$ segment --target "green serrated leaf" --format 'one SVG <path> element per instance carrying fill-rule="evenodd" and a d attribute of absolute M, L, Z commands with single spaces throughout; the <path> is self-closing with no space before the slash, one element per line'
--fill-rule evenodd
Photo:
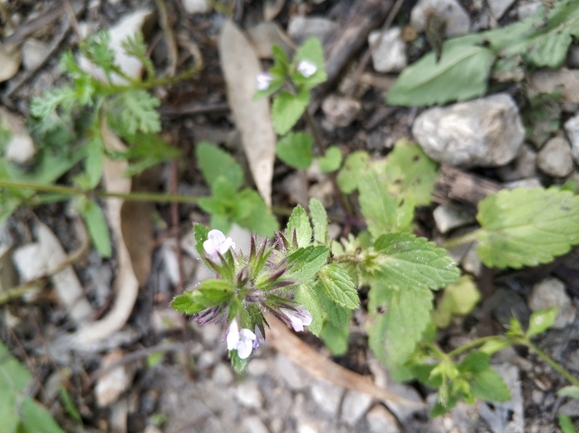
<path fill-rule="evenodd" d="M 362 213 L 366 219 L 368 230 L 374 238 L 382 234 L 393 231 L 403 231 L 409 228 L 413 218 L 414 212 L 414 201 L 413 197 L 398 197 L 391 195 L 386 192 L 387 179 L 384 171 L 383 164 L 375 163 L 370 169 L 360 173 L 358 183 L 359 193 L 359 197 Z"/>
<path fill-rule="evenodd" d="M 312 138 L 309 134 L 301 132 L 296 133 L 290 133 L 279 140 L 276 146 L 276 155 L 285 163 L 297 169 L 307 169 L 311 164 L 313 160 L 313 154 L 312 150 L 313 146 L 313 142 Z"/>
<path fill-rule="evenodd" d="M 465 36 L 446 42 L 442 47 L 442 58 L 438 62 L 436 52 L 430 52 L 416 62 L 404 69 L 393 86 L 389 91 L 385 102 L 390 105 L 411 106 L 426 106 L 436 104 L 444 104 L 451 101 L 462 101 L 485 95 L 487 88 L 487 81 L 491 66 L 495 56 L 492 51 L 481 46 L 473 45 L 473 38 Z M 478 41 L 479 37 L 474 38 Z"/>
<path fill-rule="evenodd" d="M 455 263 L 447 255 L 447 251 L 441 248 L 423 238 L 418 238 L 411 234 L 393 233 L 380 236 L 374 243 L 374 250 L 380 254 L 376 259 L 381 278 L 386 279 L 391 287 L 398 287 L 403 289 L 412 287 L 418 289 L 426 288 L 435 289 L 442 288 L 459 278 L 460 272 Z"/>
<path fill-rule="evenodd" d="M 305 111 L 309 102 L 310 96 L 308 90 L 304 90 L 295 95 L 285 91 L 278 94 L 273 100 L 272 111 L 273 121 L 275 132 L 280 135 L 286 135 L 297 122 Z"/>
<path fill-rule="evenodd" d="M 326 320 L 332 324 L 335 327 L 339 329 L 344 328 L 349 328 L 350 320 L 352 316 L 352 309 L 344 307 L 335 302 L 324 294 L 321 282 L 317 281 L 316 288 L 320 303 Z"/>
<path fill-rule="evenodd" d="M 414 350 L 428 324 L 432 307 L 433 294 L 430 290 L 416 286 L 397 288 L 391 285 L 387 278 L 380 278 L 373 281 L 369 294 L 369 309 L 372 319 L 369 331 L 369 346 L 378 359 L 387 366 L 403 364 Z"/>
<path fill-rule="evenodd" d="M 294 208 L 288 222 L 285 233 L 289 241 L 293 242 L 294 230 L 298 247 L 302 248 L 310 245 L 312 238 L 312 228 L 309 219 L 305 210 L 302 206 L 299 205 Z"/>
<path fill-rule="evenodd" d="M 156 133 L 161 131 L 161 123 L 159 114 L 156 109 L 160 104 L 159 99 L 153 96 L 145 90 L 141 89 L 130 89 L 120 94 L 111 101 L 108 114 L 111 124 L 122 131 L 129 136 L 134 135 L 138 132 L 145 133 Z"/>
<path fill-rule="evenodd" d="M 537 311 L 531 314 L 529 321 L 529 326 L 526 334 L 529 338 L 533 336 L 541 333 L 545 331 L 551 327 L 555 321 L 557 317 L 557 306 L 547 310 L 543 310 Z"/>
<path fill-rule="evenodd" d="M 55 87 L 43 93 L 41 97 L 34 97 L 29 108 L 32 116 L 45 119 L 54 114 L 59 107 L 63 107 L 64 111 L 71 111 L 76 101 L 76 91 L 70 86 L 67 85 L 59 88 Z"/>
<path fill-rule="evenodd" d="M 519 268 L 523 266 L 534 266 L 552 261 L 554 257 L 568 252 L 572 245 L 579 244 L 579 197 L 567 191 L 561 191 L 556 188 L 543 189 L 537 188 L 530 190 L 523 187 L 512 190 L 503 190 L 496 194 L 487 197 L 479 203 L 479 210 L 477 218 L 482 227 L 478 234 L 479 245 L 477 252 L 482 262 L 488 267 L 507 268 Z"/>
<path fill-rule="evenodd" d="M 326 322 L 320 334 L 320 338 L 324 341 L 325 345 L 329 348 L 333 355 L 338 356 L 345 354 L 347 352 L 350 330 L 349 326 L 339 328 L 335 326 L 330 322 Z"/>
<path fill-rule="evenodd" d="M 106 258 L 110 257 L 112 253 L 112 248 L 110 240 L 108 228 L 104 214 L 99 206 L 94 201 L 88 200 L 80 211 L 83 218 L 87 226 L 88 232 L 95 247 L 102 256 Z"/>
<path fill-rule="evenodd" d="M 197 161 L 200 169 L 207 183 L 212 187 L 219 177 L 222 176 L 228 180 L 234 189 L 239 189 L 243 184 L 243 173 L 241 167 L 233 158 L 230 154 L 222 150 L 218 146 L 205 141 L 198 143 L 195 150 Z"/>
<path fill-rule="evenodd" d="M 326 264 L 329 254 L 329 249 L 324 246 L 307 246 L 309 247 L 299 249 L 293 253 L 288 258 L 288 264 L 287 279 L 292 280 L 299 284 L 307 283 L 314 278 L 320 269 Z"/>
<path fill-rule="evenodd" d="M 316 198 L 311 198 L 309 204 L 309 208 L 313 227 L 314 237 L 314 241 L 320 243 L 324 245 L 327 243 L 328 227 L 328 220 L 327 215 L 325 209 L 321 203 Z"/>
<path fill-rule="evenodd" d="M 358 187 L 359 178 L 360 174 L 368 170 L 370 162 L 370 157 L 368 153 L 364 151 L 353 151 L 346 159 L 343 167 L 337 175 L 337 182 L 342 192 L 349 194 L 355 191 Z"/>
<path fill-rule="evenodd" d="M 501 376 L 493 369 L 489 367 L 490 368 L 485 369 L 474 374 L 472 379 L 471 386 L 472 391 L 475 397 L 479 398 L 486 401 L 501 402 L 509 401 L 511 398 L 511 394 L 509 389 Z"/>
<path fill-rule="evenodd" d="M 32 433 L 64 433 L 64 430 L 61 429 L 55 421 L 48 410 L 43 407 L 29 397 L 25 396 L 20 409 L 21 411 L 21 421 L 25 431 Z"/>
<path fill-rule="evenodd" d="M 294 299 L 296 303 L 303 305 L 304 309 L 310 312 L 312 316 L 312 321 L 308 328 L 314 335 L 319 336 L 323 325 L 323 311 L 314 285 L 310 284 L 301 284 L 296 288 Z"/>
<path fill-rule="evenodd" d="M 388 154 L 385 166 L 385 170 L 387 182 L 386 187 L 386 191 L 393 196 L 405 196 L 412 195 L 415 206 L 421 206 L 431 204 L 431 193 L 434 188 L 438 174 L 437 171 L 437 164 L 426 155 L 418 145 L 404 140 L 401 140 L 396 143 L 392 152 Z"/>
<path fill-rule="evenodd" d="M 341 165 L 342 161 L 342 152 L 338 147 L 334 146 L 330 146 L 326 151 L 325 155 L 319 158 L 319 167 L 322 172 L 326 173 L 335 171 L 339 169 Z"/>
<path fill-rule="evenodd" d="M 346 270 L 339 265 L 340 264 L 331 263 L 322 268 L 319 272 L 318 275 L 322 287 L 326 296 L 334 302 L 342 306 L 350 309 L 354 309 L 358 307 L 360 303 L 357 291 Z"/>

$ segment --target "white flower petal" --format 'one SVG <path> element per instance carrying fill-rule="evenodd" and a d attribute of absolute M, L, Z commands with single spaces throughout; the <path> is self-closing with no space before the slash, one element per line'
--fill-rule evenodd
<path fill-rule="evenodd" d="M 228 329 L 227 335 L 226 337 L 227 347 L 229 351 L 236 349 L 237 349 L 240 339 L 240 334 L 238 330 L 238 326 L 236 321 L 234 320 L 233 320 L 230 325 Z"/>
<path fill-rule="evenodd" d="M 249 357 L 253 349 L 253 345 L 251 340 L 241 340 L 238 345 L 237 348 L 237 352 L 240 359 L 245 359 Z"/>

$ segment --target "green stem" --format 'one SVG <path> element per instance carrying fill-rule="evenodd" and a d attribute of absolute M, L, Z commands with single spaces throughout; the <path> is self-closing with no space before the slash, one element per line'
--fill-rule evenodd
<path fill-rule="evenodd" d="M 37 191 L 60 194 L 71 195 L 83 195 L 88 197 L 111 198 L 119 198 L 128 201 L 142 201 L 147 202 L 170 203 L 174 202 L 181 203 L 189 203 L 196 204 L 203 197 L 195 196 L 188 196 L 176 194 L 155 193 L 141 192 L 119 193 L 95 190 L 89 190 L 59 185 L 48 185 L 29 182 L 23 182 L 4 179 L 0 179 L 0 187 L 6 187 L 24 189 L 31 189 Z M 274 214 L 288 216 L 292 214 L 292 209 L 279 206 L 272 206 L 271 209 Z"/>
<path fill-rule="evenodd" d="M 535 345 L 529 340 L 522 338 L 517 340 L 517 344 L 518 343 L 525 345 L 537 354 L 540 358 L 563 376 L 570 382 L 575 386 L 579 387 L 579 380 L 574 377 L 565 369 L 558 363 Z"/>
<path fill-rule="evenodd" d="M 453 238 L 448 240 L 443 243 L 442 247 L 449 250 L 461 245 L 470 243 L 478 240 L 479 235 L 481 231 L 480 229 L 455 238 Z"/>
<path fill-rule="evenodd" d="M 25 189 L 32 189 L 38 191 L 71 195 L 80 195 L 107 198 L 119 198 L 130 201 L 168 202 L 191 203 L 197 203 L 201 197 L 195 196 L 189 196 L 158 193 L 135 192 L 127 193 L 119 193 L 95 190 L 86 190 L 79 188 L 70 187 L 59 185 L 49 185 L 27 182 L 16 181 L 4 179 L 0 179 L 0 187 L 5 187 Z"/>
<path fill-rule="evenodd" d="M 499 338 L 496 336 L 488 336 L 486 337 L 482 337 L 474 340 L 453 350 L 448 353 L 448 357 L 452 358 L 461 354 L 462 353 L 472 349 L 478 346 L 480 346 L 487 342 Z"/>

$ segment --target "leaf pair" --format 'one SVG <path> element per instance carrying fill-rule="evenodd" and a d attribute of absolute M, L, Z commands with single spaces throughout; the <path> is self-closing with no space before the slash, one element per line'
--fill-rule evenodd
<path fill-rule="evenodd" d="M 224 232 L 228 232 L 233 222 L 263 236 L 271 236 L 278 227 L 278 222 L 266 205 L 262 198 L 256 191 L 246 188 L 239 191 L 243 184 L 243 173 L 239 164 L 226 152 L 221 150 L 217 146 L 207 142 L 200 142 L 196 148 L 196 155 L 199 167 L 212 192 L 212 196 L 200 199 L 199 205 L 203 210 L 211 214 L 211 226 Z"/>

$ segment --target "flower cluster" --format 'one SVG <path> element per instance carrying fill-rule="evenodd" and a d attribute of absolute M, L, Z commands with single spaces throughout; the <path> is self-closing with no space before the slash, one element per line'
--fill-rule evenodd
<path fill-rule="evenodd" d="M 309 78 L 314 75 L 317 71 L 317 66 L 313 63 L 308 60 L 303 60 L 301 61 L 300 61 L 296 68 L 298 72 L 306 78 Z"/>
<path fill-rule="evenodd" d="M 230 354 L 241 360 L 246 360 L 259 345 L 260 338 L 263 338 L 267 324 L 263 313 L 269 312 L 296 331 L 301 332 L 312 323 L 312 315 L 294 301 L 291 287 L 295 282 L 286 277 L 287 260 L 274 246 L 264 242 L 258 247 L 257 237 L 252 236 L 250 251 L 247 257 L 235 251 L 235 244 L 231 238 L 225 236 L 220 230 L 210 230 L 202 244 L 205 259 L 208 265 L 216 271 L 218 278 L 200 283 L 198 289 L 190 292 L 188 300 L 192 303 L 191 312 L 198 323 L 203 324 L 213 322 L 226 324 L 225 339 Z"/>

